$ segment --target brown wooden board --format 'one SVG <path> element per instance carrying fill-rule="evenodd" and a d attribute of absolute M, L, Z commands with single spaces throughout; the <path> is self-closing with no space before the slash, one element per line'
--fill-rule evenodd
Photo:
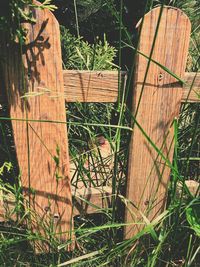
<path fill-rule="evenodd" d="M 128 73 L 124 71 L 120 73 L 120 82 L 119 79 L 118 71 L 89 71 L 67 70 L 63 70 L 64 83 L 65 101 L 68 102 L 94 102 L 98 103 L 102 102 L 106 103 L 117 102 L 118 98 L 118 94 L 119 88 L 124 91 L 125 80 Z M 186 82 L 183 86 L 183 93 L 181 102 L 200 102 L 200 73 L 191 73 L 185 72 L 183 79 Z"/>
<path fill-rule="evenodd" d="M 178 116 L 182 95 L 182 88 L 179 82 L 155 63 L 151 63 L 143 89 L 143 84 L 148 62 L 146 58 L 138 53 L 136 64 L 134 90 L 133 113 L 139 125 L 157 147 L 170 162 L 172 162 L 174 145 L 173 142 L 174 135 L 173 130 L 173 120 Z M 170 168 L 156 151 L 145 137 L 138 125 L 134 123 L 134 129 L 130 145 L 129 167 L 127 185 L 127 197 L 134 205 L 129 204 L 126 210 L 126 222 L 133 223 L 133 225 L 125 228 L 125 238 L 130 238 L 141 228 L 134 224 L 141 220 L 143 223 L 141 212 L 151 221 L 154 218 L 164 209 L 170 172 Z M 153 52 L 152 58 L 164 66 L 183 79 L 185 71 L 189 42 L 191 26 L 190 22 L 186 15 L 180 10 L 170 7 L 164 7 L 161 13 L 161 8 L 157 7 L 144 16 L 143 25 L 139 23 L 138 28 L 142 27 L 139 45 L 139 51 L 149 56 L 152 49 L 154 37 L 158 23 L 158 19 L 160 14 L 161 18 Z"/>
<path fill-rule="evenodd" d="M 123 90 L 124 80 L 127 72 L 121 72 L 120 77 L 117 71 L 86 71 L 68 70 L 64 70 L 63 73 L 64 77 L 64 81 L 65 95 L 66 102 L 116 102 L 118 98 L 118 89 Z"/>
<path fill-rule="evenodd" d="M 31 218 L 35 225 L 33 227 L 34 231 L 41 232 L 44 238 L 48 241 L 52 232 L 57 233 L 56 237 L 62 240 L 67 240 L 71 229 L 72 205 L 69 174 L 69 162 L 65 106 L 62 68 L 60 38 L 59 25 L 52 13 L 48 10 L 34 9 L 33 13 L 36 23 L 24 25 L 28 32 L 25 45 L 20 48 L 19 43 L 12 43 L 5 46 L 4 54 L 6 58 L 4 71 L 5 83 L 8 101 L 10 108 L 10 117 L 15 119 L 32 120 L 40 120 L 38 121 L 19 121 L 13 120 L 12 125 L 18 163 L 19 165 L 22 186 L 24 195 L 29 202 L 29 206 L 32 210 Z M 54 98 L 55 93 L 60 96 Z M 23 55 L 23 60 L 21 61 L 21 55 Z"/>
<path fill-rule="evenodd" d="M 200 102 L 200 73 L 190 73 L 186 72 L 184 76 L 184 80 L 186 83 L 183 87 L 182 103 L 183 102 Z"/>
<path fill-rule="evenodd" d="M 73 200 L 74 205 L 73 206 L 73 216 L 80 215 L 90 214 L 95 213 L 99 213 L 106 209 L 110 208 L 111 206 L 112 188 L 108 186 L 104 186 L 100 187 L 91 187 L 87 188 L 83 187 L 84 188 L 72 190 Z"/>
<path fill-rule="evenodd" d="M 104 186 L 100 187 L 90 187 L 86 188 L 86 187 L 79 189 L 72 190 L 73 208 L 73 217 L 79 215 L 80 216 L 87 214 L 99 213 L 105 211 L 105 209 L 110 208 L 111 206 L 112 188 L 108 186 Z M 11 220 L 16 221 L 17 219 L 15 208 L 17 204 L 15 195 L 10 193 L 5 194 L 5 193 L 0 190 L 0 222 L 6 222 Z"/>
<path fill-rule="evenodd" d="M 98 103 L 102 102 L 107 103 L 117 102 L 118 96 L 119 85 L 118 78 L 118 71 L 87 71 L 67 70 L 63 70 L 64 88 L 64 96 L 66 102 L 94 102 Z M 183 79 L 186 82 L 183 86 L 183 93 L 181 102 L 200 102 L 200 73 L 192 73 L 186 72 Z M 120 90 L 124 89 L 125 76 L 129 74 L 125 72 L 121 72 L 120 76 L 121 81 Z M 0 91 L 0 103 L 1 105 L 5 103 L 5 99 Z"/>

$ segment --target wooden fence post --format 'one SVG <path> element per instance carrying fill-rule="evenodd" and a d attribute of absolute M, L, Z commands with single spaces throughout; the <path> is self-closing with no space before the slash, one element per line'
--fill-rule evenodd
<path fill-rule="evenodd" d="M 72 205 L 69 172 L 69 162 L 65 105 L 60 39 L 59 25 L 52 13 L 49 10 L 36 8 L 33 13 L 36 23 L 24 25 L 28 31 L 26 39 L 26 44 L 21 47 L 15 42 L 4 45 L 3 55 L 5 59 L 4 73 L 5 89 L 10 110 L 10 117 L 18 120 L 12 120 L 12 127 L 16 150 L 17 158 L 20 170 L 23 192 L 27 200 L 30 200 L 29 206 L 35 214 L 31 213 L 34 230 L 41 233 L 48 243 L 49 236 L 52 232 L 57 233 L 56 238 L 63 240 L 68 240 L 71 229 Z"/>
<path fill-rule="evenodd" d="M 145 75 L 149 61 L 142 55 L 138 53 L 136 61 L 136 67 L 134 85 L 133 115 L 136 119 L 137 123 L 134 124 L 134 129 L 130 145 L 129 166 L 127 188 L 127 197 L 134 205 L 129 204 L 126 210 L 126 222 L 131 222 L 134 224 L 125 228 L 125 238 L 130 238 L 142 228 L 133 223 L 144 222 L 141 215 L 140 210 L 150 221 L 154 218 L 163 210 L 165 204 L 167 189 L 170 173 L 170 167 L 162 157 L 155 150 L 139 128 L 137 122 L 152 141 L 168 160 L 172 163 L 174 146 L 173 141 L 174 134 L 173 131 L 173 120 L 179 115 L 179 111 L 182 95 L 182 85 L 177 80 L 155 63 L 151 62 L 149 67 L 147 76 L 145 81 Z M 189 19 L 182 11 L 171 7 L 157 7 L 145 15 L 143 23 L 138 24 L 138 29 L 142 26 L 139 45 L 139 51 L 149 57 L 152 53 L 152 59 L 158 62 L 183 79 L 184 77 L 188 50 L 191 26 Z M 143 88 L 143 82 L 145 82 L 145 86 Z M 153 48 L 154 39 L 156 40 Z M 157 28 L 157 36 L 155 37 Z"/>

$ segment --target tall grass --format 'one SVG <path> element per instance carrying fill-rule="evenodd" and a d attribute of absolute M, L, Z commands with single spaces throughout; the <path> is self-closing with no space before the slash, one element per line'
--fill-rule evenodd
<path fill-rule="evenodd" d="M 14 167 L 9 161 L 3 163 L 0 169 L 0 192 L 4 191 L 4 204 L 13 202 L 12 210 L 7 210 L 8 221 L 0 224 L 0 266 L 105 266 L 156 266 L 199 266 L 199 238 L 200 234 L 199 191 L 194 195 L 189 190 L 186 181 L 191 178 L 199 182 L 199 174 L 200 146 L 199 142 L 200 128 L 199 118 L 200 110 L 197 104 L 186 104 L 181 107 L 181 115 L 179 120 L 174 121 L 174 133 L 175 146 L 173 164 L 168 161 L 138 123 L 136 118 L 132 116 L 127 100 L 131 85 L 135 61 L 130 69 L 128 79 L 122 86 L 125 90 L 120 89 L 118 104 L 87 104 L 75 103 L 67 106 L 68 129 L 70 149 L 70 155 L 76 170 L 72 178 L 72 187 L 76 189 L 80 183 L 85 187 L 101 187 L 107 185 L 112 186 L 112 194 L 111 205 L 107 208 L 98 207 L 88 200 L 80 197 L 83 202 L 97 210 L 96 214 L 82 214 L 74 219 L 75 226 L 74 231 L 76 238 L 75 249 L 70 252 L 65 252 L 72 239 L 63 244 L 58 242 L 50 225 L 43 225 L 44 229 L 51 238 L 50 243 L 53 252 L 40 255 L 35 254 L 32 246 L 33 242 L 42 240 L 48 242 L 45 237 L 37 233 L 33 233 L 30 228 L 22 226 L 22 222 L 26 217 L 23 210 L 23 196 L 21 190 L 20 178 L 16 177 L 18 184 L 5 183 L 6 177 L 16 175 L 12 171 Z M 154 220 L 146 223 L 140 232 L 128 240 L 123 240 L 124 216 L 122 209 L 130 202 L 124 195 L 127 175 L 128 147 L 133 124 L 137 125 L 148 142 L 171 168 L 171 180 L 168 190 L 168 200 L 167 209 Z M 62 37 L 63 53 L 68 53 L 67 57 L 63 54 L 63 62 L 66 68 L 91 69 L 112 69 L 116 49 L 109 46 L 105 38 L 104 42 L 99 41 L 94 45 L 90 45 L 82 40 L 80 36 L 76 1 L 74 1 L 74 7 L 76 18 L 77 38 L 71 36 L 66 29 L 62 29 Z M 119 25 L 119 44 L 117 48 L 119 52 L 119 71 L 122 67 L 121 64 L 122 50 L 125 43 L 137 53 L 137 45 L 133 44 L 131 36 L 123 23 L 124 1 L 120 0 L 120 10 L 117 9 L 113 1 L 104 1 L 108 8 Z M 195 36 L 190 50 L 192 59 L 195 63 L 188 62 L 188 70 L 198 71 L 199 49 L 197 45 L 199 39 Z M 8 119 L 1 109 L 0 126 L 2 139 L 1 150 L 7 150 L 5 123 Z M 111 153 L 106 157 L 102 155 L 98 141 L 102 135 L 110 145 Z M 147 1 L 145 13 L 156 4 L 165 4 L 160 1 Z M 170 3 L 181 7 L 181 1 L 169 1 Z M 198 34 L 198 25 L 193 27 L 193 33 Z M 86 168 L 86 162 L 90 162 L 90 169 Z M 165 66 L 161 66 L 165 71 L 170 72 Z M 14 199 L 5 199 L 10 195 Z M 148 59 L 149 65 L 151 61 L 151 55 Z M 71 46 L 72 40 L 76 47 Z M 200 9 L 197 2 L 196 9 Z M 37 218 L 38 214 L 32 214 Z M 191 21 L 195 21 L 193 16 Z M 30 207 L 29 212 L 33 212 Z"/>

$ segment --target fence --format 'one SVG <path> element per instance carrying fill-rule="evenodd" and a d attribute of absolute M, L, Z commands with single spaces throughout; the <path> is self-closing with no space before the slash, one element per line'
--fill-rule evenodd
<path fill-rule="evenodd" d="M 19 167 L 24 197 L 28 200 L 28 205 L 33 207 L 38 216 L 32 218 L 32 227 L 38 231 L 42 231 L 41 222 L 45 221 L 53 226 L 57 233 L 62 232 L 61 239 L 66 240 L 73 227 L 72 200 L 69 172 L 70 168 L 66 124 L 65 102 L 116 102 L 118 97 L 118 71 L 62 71 L 59 25 L 53 15 L 47 10 L 35 9 L 34 15 L 37 22 L 33 25 L 25 25 L 28 31 L 27 41 L 20 52 L 19 44 L 1 42 L 1 51 L 6 60 L 4 64 L 3 81 L 0 91 L 2 106 L 5 100 L 9 104 L 10 118 L 12 126 L 16 155 Z M 145 214 L 150 221 L 154 218 L 164 209 L 174 145 L 173 121 L 178 116 L 181 102 L 199 102 L 199 94 L 200 74 L 185 73 L 185 69 L 190 35 L 190 21 L 182 11 L 169 7 L 162 8 L 158 7 L 149 12 L 137 26 L 140 33 L 140 38 L 136 62 L 133 91 L 133 118 L 134 129 L 129 148 L 129 160 L 126 196 L 129 201 L 125 216 L 125 222 L 133 222 L 140 219 L 141 215 L 135 207 Z M 102 195 L 111 193 L 110 188 L 89 189 L 90 200 L 100 204 Z M 138 230 L 134 224 L 125 228 L 125 238 L 132 237 Z M 123 72 L 119 75 L 123 78 L 125 74 Z M 186 82 L 182 83 L 178 77 Z"/>

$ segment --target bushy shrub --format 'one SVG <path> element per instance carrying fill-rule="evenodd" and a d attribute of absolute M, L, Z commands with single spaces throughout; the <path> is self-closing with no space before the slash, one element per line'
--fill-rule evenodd
<path fill-rule="evenodd" d="M 97 36 L 95 44 L 90 44 L 86 41 L 84 41 L 82 37 L 76 37 L 70 33 L 68 29 L 61 25 L 61 40 L 62 54 L 63 64 L 65 69 L 88 70 L 111 70 L 114 66 L 113 62 L 116 55 L 116 49 L 108 44 L 108 43 L 104 34 L 104 42 L 102 42 Z"/>

